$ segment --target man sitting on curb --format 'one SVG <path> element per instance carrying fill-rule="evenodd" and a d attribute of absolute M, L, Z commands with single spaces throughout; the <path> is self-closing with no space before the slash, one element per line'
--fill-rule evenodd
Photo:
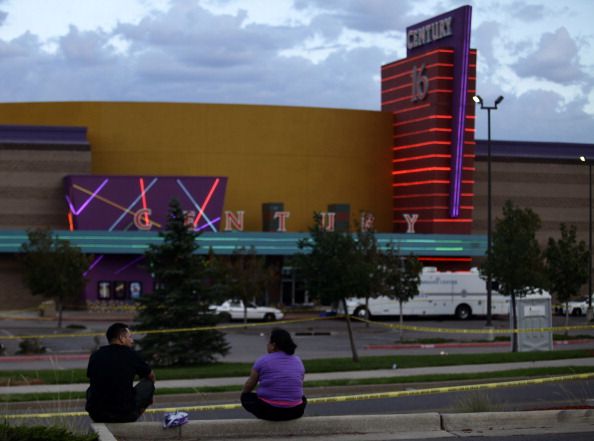
<path fill-rule="evenodd" d="M 85 408 L 94 422 L 135 422 L 153 401 L 155 376 L 148 364 L 133 350 L 134 343 L 131 332 L 126 324 L 120 323 L 115 323 L 108 328 L 106 335 L 109 345 L 103 346 L 90 357 L 86 375 L 90 380 L 90 386 L 87 390 L 87 400 Z M 133 388 L 133 381 L 137 375 L 140 379 L 139 383 Z"/>

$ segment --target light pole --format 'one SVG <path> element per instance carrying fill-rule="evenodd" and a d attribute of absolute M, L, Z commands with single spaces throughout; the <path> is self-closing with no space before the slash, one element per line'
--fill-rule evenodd
<path fill-rule="evenodd" d="M 491 110 L 497 110 L 498 106 L 504 98 L 500 96 L 495 100 L 493 106 L 485 106 L 483 100 L 479 95 L 474 95 L 473 99 L 475 103 L 480 104 L 480 109 L 487 110 L 488 124 L 487 155 L 487 258 L 491 258 L 492 238 L 492 189 L 491 166 Z M 491 328 L 492 324 L 492 277 L 491 270 L 488 268 L 487 275 L 487 303 L 486 326 Z"/>
<path fill-rule="evenodd" d="M 587 321 L 591 321 L 594 315 L 592 305 L 592 162 L 584 156 L 580 156 L 580 161 L 588 165 L 589 169 L 589 232 L 588 236 L 589 256 L 588 271 L 589 275 L 588 282 L 588 298 Z"/>

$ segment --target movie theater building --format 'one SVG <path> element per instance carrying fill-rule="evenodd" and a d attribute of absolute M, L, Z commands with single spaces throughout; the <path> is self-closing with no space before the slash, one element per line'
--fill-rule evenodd
<path fill-rule="evenodd" d="M 322 213 L 326 228 L 345 231 L 357 225 L 374 228 L 381 245 L 394 241 L 404 253 L 415 253 L 425 264 L 447 270 L 466 269 L 481 262 L 486 251 L 487 209 L 487 141 L 475 139 L 475 118 L 476 50 L 470 47 L 470 7 L 463 7 L 407 28 L 407 57 L 381 67 L 381 111 L 193 103 L 103 102 L 0 103 L 0 280 L 3 309 L 37 305 L 22 284 L 17 258 L 28 228 L 49 227 L 93 256 L 84 297 L 88 302 L 128 301 L 152 290 L 152 280 L 143 266 L 143 254 L 149 244 L 159 242 L 158 232 L 165 225 L 168 202 L 175 197 L 182 203 L 189 227 L 201 232 L 199 253 L 231 254 L 236 248 L 252 246 L 280 270 L 279 282 L 260 301 L 290 305 L 310 302 L 290 268 L 290 258 L 297 250 L 296 242 L 307 235 L 314 211 Z M 501 216 L 501 206 L 508 199 L 541 215 L 540 243 L 559 235 L 560 222 L 576 225 L 580 239 L 588 239 L 589 167 L 579 162 L 579 155 L 594 159 L 594 147 L 583 144 L 507 141 L 505 133 L 498 133 L 491 147 L 493 217 Z"/>

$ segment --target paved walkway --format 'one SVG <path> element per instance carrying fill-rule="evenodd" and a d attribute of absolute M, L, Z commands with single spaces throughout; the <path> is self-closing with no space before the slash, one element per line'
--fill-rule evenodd
<path fill-rule="evenodd" d="M 463 373 L 478 373 L 502 371 L 517 369 L 525 369 L 545 367 L 594 366 L 594 357 L 588 358 L 508 363 L 486 364 L 412 368 L 406 369 L 392 369 L 306 374 L 306 381 L 328 380 L 343 379 L 341 380 L 374 378 L 401 377 L 423 375 Z M 161 388 L 170 388 L 243 385 L 247 377 L 247 372 L 245 377 L 234 377 L 178 380 L 157 380 L 156 387 Z M 80 392 L 85 391 L 89 384 L 41 385 L 25 385 L 0 387 L 0 394 L 36 393 L 47 392 Z"/>

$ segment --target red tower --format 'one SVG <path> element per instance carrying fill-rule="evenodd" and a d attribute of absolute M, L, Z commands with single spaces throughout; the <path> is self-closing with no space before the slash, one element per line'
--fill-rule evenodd
<path fill-rule="evenodd" d="M 382 66 L 382 110 L 393 112 L 393 218 L 394 232 L 406 232 L 409 223 L 414 221 L 414 231 L 419 233 L 466 234 L 471 233 L 473 203 L 474 163 L 474 104 L 471 97 L 475 94 L 476 70 L 476 50 L 469 50 L 465 105 L 458 216 L 451 216 L 452 197 L 453 155 L 454 144 L 453 134 L 456 129 L 454 122 L 455 64 L 453 48 L 440 48 L 426 51 L 420 54 Z"/>

